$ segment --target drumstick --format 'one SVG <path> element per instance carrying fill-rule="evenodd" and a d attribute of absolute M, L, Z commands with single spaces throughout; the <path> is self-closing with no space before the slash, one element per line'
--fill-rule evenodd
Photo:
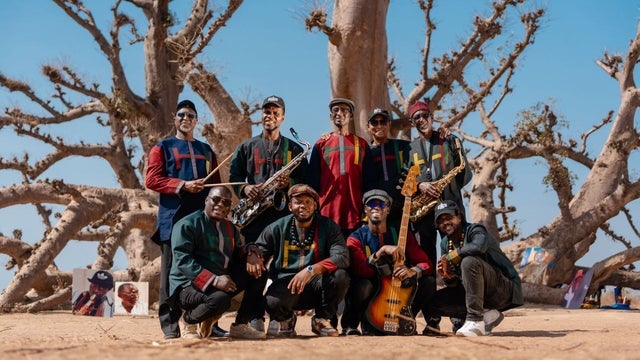
<path fill-rule="evenodd" d="M 230 160 L 233 155 L 233 151 L 231 154 L 220 163 L 219 163 L 217 167 L 210 172 L 204 179 L 203 182 L 205 183 L 209 180 L 211 176 L 217 172 L 223 164 Z"/>
<path fill-rule="evenodd" d="M 220 183 L 208 184 L 204 184 L 204 187 L 223 186 L 243 185 L 248 183 L 246 182 L 230 182 L 226 183 Z"/>

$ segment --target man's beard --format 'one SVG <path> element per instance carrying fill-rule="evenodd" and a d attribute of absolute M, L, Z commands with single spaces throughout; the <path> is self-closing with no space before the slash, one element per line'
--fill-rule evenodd
<path fill-rule="evenodd" d="M 380 225 L 378 224 L 382 223 L 382 219 L 378 217 L 379 218 L 376 218 L 370 217 L 369 220 L 373 225 Z"/>
<path fill-rule="evenodd" d="M 315 212 L 311 212 L 310 215 L 305 218 L 295 213 L 294 212 L 294 217 L 297 222 L 300 223 L 306 223 L 310 222 L 313 218 Z"/>

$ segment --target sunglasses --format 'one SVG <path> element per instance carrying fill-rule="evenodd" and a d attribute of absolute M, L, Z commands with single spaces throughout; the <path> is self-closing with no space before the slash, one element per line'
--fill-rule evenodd
<path fill-rule="evenodd" d="M 184 118 L 185 116 L 192 120 L 196 118 L 196 115 L 192 113 L 191 113 L 180 112 L 175 115 L 180 118 Z"/>
<path fill-rule="evenodd" d="M 424 112 L 422 113 L 418 113 L 412 116 L 414 117 L 410 118 L 414 121 L 417 121 L 421 119 L 422 118 L 426 120 L 428 120 L 430 115 L 432 115 L 428 112 Z"/>
<path fill-rule="evenodd" d="M 383 119 L 381 120 L 371 120 L 370 119 L 369 124 L 373 126 L 386 125 L 388 124 L 388 120 L 387 119 Z"/>
<path fill-rule="evenodd" d="M 341 112 L 344 114 L 349 113 L 351 112 L 350 108 L 346 107 L 343 107 L 335 106 L 331 108 L 331 113 L 336 114 L 340 112 Z"/>
<path fill-rule="evenodd" d="M 226 207 L 230 207 L 232 203 L 232 200 L 230 199 L 223 198 L 219 196 L 210 196 L 206 198 L 210 199 L 214 204 L 221 204 Z"/>
<path fill-rule="evenodd" d="M 369 208 L 373 208 L 377 207 L 381 209 L 385 209 L 387 207 L 387 203 L 383 201 L 379 200 L 371 200 L 366 203 L 366 204 Z"/>

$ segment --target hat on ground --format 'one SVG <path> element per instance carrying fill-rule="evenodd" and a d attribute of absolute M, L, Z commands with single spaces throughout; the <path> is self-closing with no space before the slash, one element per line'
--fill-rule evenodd
<path fill-rule="evenodd" d="M 262 109 L 266 106 L 271 104 L 280 107 L 283 111 L 284 113 L 285 109 L 285 105 L 284 101 L 281 97 L 274 95 L 268 96 L 270 97 L 265 98 L 262 104 Z"/>
<path fill-rule="evenodd" d="M 194 111 L 196 114 L 197 116 L 197 111 L 195 105 L 192 101 L 188 100 L 183 100 L 179 102 L 176 109 L 176 114 L 180 109 L 184 108 L 188 108 Z"/>
<path fill-rule="evenodd" d="M 387 121 L 390 120 L 390 116 L 388 111 L 380 108 L 375 108 L 369 116 L 368 120 L 369 122 L 375 118 L 373 117 L 380 116 L 384 117 Z"/>
<path fill-rule="evenodd" d="M 354 111 L 355 106 L 354 102 L 348 99 L 344 98 L 335 98 L 331 100 L 329 104 L 329 109 L 333 108 L 334 105 L 341 104 L 345 104 L 349 106 L 351 113 L 355 112 Z"/>
<path fill-rule="evenodd" d="M 101 270 L 94 272 L 92 278 L 91 278 L 86 279 L 90 282 L 104 288 L 112 289 L 114 285 L 113 277 L 109 272 Z"/>
<path fill-rule="evenodd" d="M 305 184 L 296 184 L 289 189 L 288 194 L 289 198 L 298 197 L 296 196 L 305 195 L 312 197 L 316 203 L 317 205 L 319 202 L 319 196 L 317 192 L 310 186 Z"/>
<path fill-rule="evenodd" d="M 452 214 L 459 213 L 459 208 L 457 204 L 453 201 L 451 200 L 444 200 L 436 205 L 435 210 L 435 214 L 434 214 L 436 221 L 440 215 L 445 214 Z"/>
<path fill-rule="evenodd" d="M 365 204 L 371 200 L 376 199 L 383 201 L 390 205 L 392 204 L 392 199 L 388 194 L 388 193 L 383 190 L 378 189 L 374 189 L 366 192 L 363 196 L 363 204 Z"/>
<path fill-rule="evenodd" d="M 417 111 L 422 110 L 429 112 L 430 110 L 428 106 L 425 102 L 417 100 L 409 108 L 409 116 L 412 117 Z"/>

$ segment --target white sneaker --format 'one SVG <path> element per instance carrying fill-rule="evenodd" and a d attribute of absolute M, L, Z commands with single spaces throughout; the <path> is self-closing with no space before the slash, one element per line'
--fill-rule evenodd
<path fill-rule="evenodd" d="M 505 316 L 499 311 L 495 309 L 490 310 L 485 310 L 483 314 L 483 321 L 485 325 L 485 332 L 488 334 L 497 326 L 501 323 Z"/>
<path fill-rule="evenodd" d="M 197 339 L 201 338 L 201 337 L 198 332 L 198 324 L 190 324 L 185 322 L 182 316 L 179 321 L 179 323 L 181 334 L 181 338 L 193 339 Z"/>
<path fill-rule="evenodd" d="M 488 335 L 485 329 L 485 325 L 484 321 L 473 321 L 467 320 L 462 327 L 456 333 L 457 336 L 474 337 Z"/>
<path fill-rule="evenodd" d="M 265 331 L 264 320 L 260 318 L 256 318 L 256 319 L 251 320 L 249 324 L 252 327 L 256 330 L 260 332 L 264 332 Z"/>
<path fill-rule="evenodd" d="M 296 337 L 295 327 L 297 320 L 295 312 L 292 317 L 289 319 L 279 322 L 275 320 L 271 320 L 268 327 L 267 331 L 267 335 L 271 337 Z"/>

